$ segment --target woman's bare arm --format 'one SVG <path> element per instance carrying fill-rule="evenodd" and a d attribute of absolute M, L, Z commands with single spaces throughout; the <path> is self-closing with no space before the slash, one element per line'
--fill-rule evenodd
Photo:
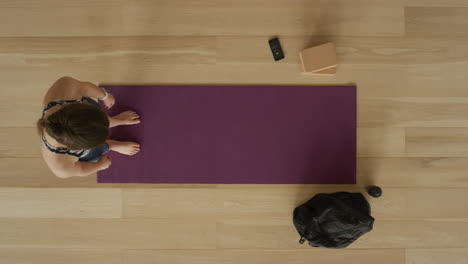
<path fill-rule="evenodd" d="M 111 162 L 110 158 L 104 154 L 98 162 L 90 162 L 74 161 L 75 158 L 70 156 L 57 156 L 57 158 L 48 162 L 51 169 L 53 173 L 57 176 L 61 178 L 67 178 L 75 176 L 87 176 L 92 174 L 98 171 L 106 169 L 110 166 Z"/>
<path fill-rule="evenodd" d="M 102 89 L 92 83 L 88 82 L 81 82 L 80 87 L 81 91 L 82 89 L 83 96 L 90 97 L 98 98 L 102 98 L 106 95 Z"/>
<path fill-rule="evenodd" d="M 83 82 L 75 79 L 71 77 L 66 76 L 58 79 L 51 87 L 46 94 L 44 98 L 43 105 L 44 105 L 51 101 L 59 99 L 68 100 L 75 100 L 80 99 L 85 96 L 90 97 L 101 98 L 105 96 L 105 93 L 100 88 L 93 84 L 89 82 Z"/>

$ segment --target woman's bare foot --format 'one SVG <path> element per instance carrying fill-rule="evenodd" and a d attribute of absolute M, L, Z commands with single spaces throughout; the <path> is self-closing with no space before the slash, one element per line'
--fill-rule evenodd
<path fill-rule="evenodd" d="M 109 140 L 105 141 L 108 143 L 109 147 L 110 150 L 115 151 L 122 154 L 132 156 L 136 154 L 140 151 L 140 144 L 134 142 Z"/>
<path fill-rule="evenodd" d="M 110 127 L 113 127 L 123 125 L 132 125 L 140 123 L 139 115 L 134 111 L 126 111 L 112 117 L 109 117 L 110 125 Z"/>

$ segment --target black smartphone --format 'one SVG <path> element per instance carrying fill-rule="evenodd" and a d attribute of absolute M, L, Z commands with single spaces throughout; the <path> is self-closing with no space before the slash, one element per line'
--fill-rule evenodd
<path fill-rule="evenodd" d="M 276 61 L 280 60 L 284 58 L 284 54 L 282 49 L 278 38 L 274 38 L 270 40 L 269 41 L 269 45 L 271 49 L 275 61 Z"/>

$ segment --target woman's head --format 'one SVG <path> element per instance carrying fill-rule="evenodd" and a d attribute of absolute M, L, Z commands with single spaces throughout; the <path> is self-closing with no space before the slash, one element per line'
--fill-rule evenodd
<path fill-rule="evenodd" d="M 64 106 L 59 110 L 46 118 L 42 118 L 37 122 L 37 126 L 40 133 L 44 130 L 53 138 L 70 149 L 77 150 L 93 148 L 105 142 L 109 135 L 109 121 L 105 113 L 97 107 L 83 103 L 72 103 Z"/>

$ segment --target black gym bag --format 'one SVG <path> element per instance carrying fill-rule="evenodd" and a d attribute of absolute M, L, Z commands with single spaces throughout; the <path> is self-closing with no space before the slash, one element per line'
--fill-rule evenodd
<path fill-rule="evenodd" d="M 369 204 L 363 195 L 360 193 L 339 192 L 330 194 L 318 194 L 311 199 L 294 210 L 294 224 L 301 237 L 300 242 L 301 244 L 308 240 L 309 245 L 314 247 L 337 248 L 344 248 L 348 246 L 364 234 L 372 230 L 374 218 L 370 216 L 370 208 Z"/>

